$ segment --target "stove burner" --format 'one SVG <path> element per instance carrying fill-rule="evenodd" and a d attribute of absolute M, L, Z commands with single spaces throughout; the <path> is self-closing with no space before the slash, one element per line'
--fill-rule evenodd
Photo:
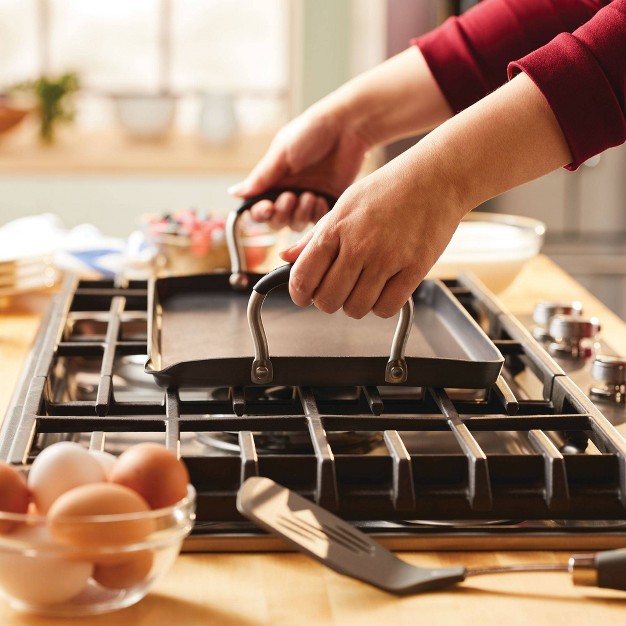
<path fill-rule="evenodd" d="M 259 452 L 314 454 L 309 432 L 284 431 L 258 432 L 253 432 L 255 446 Z M 368 453 L 382 440 L 382 434 L 375 432 L 338 431 L 326 433 L 332 449 L 337 452 Z M 247 399 L 261 403 L 266 402 L 270 404 L 276 401 L 292 402 L 299 413 L 302 411 L 298 397 L 297 388 L 289 386 L 274 386 L 272 387 L 250 387 L 245 390 Z M 238 432 L 198 432 L 196 436 L 201 443 L 219 450 L 235 453 L 239 453 Z M 360 393 L 357 387 L 337 387 L 335 388 L 316 388 L 316 398 L 323 400 L 329 400 L 354 402 L 358 401 Z M 232 388 L 220 387 L 209 390 L 211 399 L 225 401 L 231 400 Z"/>
<path fill-rule="evenodd" d="M 305 432 L 289 431 L 277 432 L 253 432 L 255 447 L 260 454 L 267 452 L 289 454 L 313 454 L 314 452 L 309 434 Z M 353 454 L 365 454 L 373 450 L 376 445 L 382 441 L 382 437 L 379 433 L 350 431 L 343 432 L 332 432 L 327 434 L 329 444 L 335 452 L 349 452 Z M 197 432 L 196 439 L 207 446 L 220 450 L 239 454 L 241 450 L 238 440 L 238 432 L 223 432 L 217 433 Z"/>

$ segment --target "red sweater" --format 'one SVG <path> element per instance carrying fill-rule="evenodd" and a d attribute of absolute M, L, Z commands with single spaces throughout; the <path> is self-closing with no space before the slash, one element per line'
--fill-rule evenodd
<path fill-rule="evenodd" d="M 573 157 L 568 169 L 575 169 L 588 158 L 608 148 L 626 142 L 626 0 L 485 0 L 458 18 L 450 18 L 438 28 L 412 42 L 419 47 L 443 93 L 453 109 L 458 112 L 485 96 L 521 70 L 529 76 L 547 99 L 564 133 Z"/>

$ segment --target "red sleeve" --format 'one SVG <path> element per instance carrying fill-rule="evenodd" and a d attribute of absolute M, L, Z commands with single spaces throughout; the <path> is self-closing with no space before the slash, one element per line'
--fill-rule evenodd
<path fill-rule="evenodd" d="M 575 169 L 588 158 L 612 146 L 626 142 L 626 0 L 613 0 L 613 2 L 597 13 L 595 17 L 571 34 L 563 33 L 541 48 L 510 64 L 509 69 L 510 77 L 519 70 L 524 71 L 540 89 L 550 105 L 563 131 L 574 159 L 567 169 Z"/>
<path fill-rule="evenodd" d="M 506 82 L 508 63 L 525 55 L 542 46 L 561 32 L 572 32 L 593 17 L 610 0 L 485 0 L 459 17 L 449 19 L 436 29 L 412 42 L 419 47 L 444 95 L 455 112 L 461 111 Z"/>

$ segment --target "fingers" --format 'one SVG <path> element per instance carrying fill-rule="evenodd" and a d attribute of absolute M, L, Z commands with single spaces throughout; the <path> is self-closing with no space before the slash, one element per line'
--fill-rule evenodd
<path fill-rule="evenodd" d="M 305 192 L 300 196 L 299 201 L 295 204 L 295 196 L 294 199 L 295 208 L 291 220 L 291 228 L 296 231 L 301 231 L 312 221 L 314 212 L 317 204 L 317 198 L 313 193 Z"/>
<path fill-rule="evenodd" d="M 253 205 L 250 210 L 250 215 L 255 221 L 268 223 L 272 228 L 279 229 L 289 225 L 294 231 L 302 231 L 310 223 L 319 221 L 328 211 L 328 203 L 322 198 L 317 196 L 312 192 L 306 192 L 299 196 L 292 192 L 284 192 L 273 202 L 269 200 L 262 200 Z"/>
<path fill-rule="evenodd" d="M 292 215 L 297 203 L 297 199 L 294 193 L 286 192 L 280 195 L 273 204 L 273 213 L 269 220 L 269 224 L 272 228 L 279 229 L 289 224 L 292 218 Z"/>
<path fill-rule="evenodd" d="M 343 311 L 350 317 L 356 319 L 360 319 L 370 312 L 378 300 L 385 287 L 388 276 L 370 266 L 363 269 L 356 284 L 348 296 L 343 304 Z"/>
<path fill-rule="evenodd" d="M 338 240 L 322 229 L 322 231 L 309 233 L 304 239 L 309 241 L 300 242 L 291 248 L 288 252 L 297 257 L 290 276 L 289 287 L 290 296 L 295 303 L 300 306 L 308 306 L 312 302 L 317 290 L 336 257 L 338 250 Z M 325 291 L 321 296 L 323 304 L 327 301 L 333 303 Z M 287 260 L 284 255 L 283 259 Z"/>
<path fill-rule="evenodd" d="M 258 222 L 265 222 L 269 221 L 272 217 L 274 213 L 274 203 L 269 200 L 261 200 L 253 205 L 250 209 L 250 215 L 252 219 Z"/>
<path fill-rule="evenodd" d="M 298 200 L 293 192 L 285 192 L 278 196 L 278 197 L 273 203 L 270 199 L 261 200 L 253 205 L 250 209 L 250 215 L 256 222 L 267 222 L 272 228 L 279 229 L 287 225 L 291 222 L 292 216 Z"/>
<path fill-rule="evenodd" d="M 387 318 L 391 317 L 397 313 L 407 301 L 423 278 L 408 270 L 403 270 L 390 278 L 387 282 L 378 299 L 372 308 L 372 312 L 378 317 Z"/>
<path fill-rule="evenodd" d="M 290 294 L 294 302 L 300 306 L 307 306 L 312 303 L 320 310 L 327 313 L 333 313 L 342 308 L 349 317 L 360 319 L 371 311 L 378 317 L 387 318 L 394 316 L 402 307 L 424 277 L 417 272 L 408 268 L 390 276 L 382 270 L 378 264 L 363 268 L 358 261 L 339 249 L 339 243 L 324 233 L 316 240 L 315 231 L 311 231 L 291 247 L 280 253 L 281 258 L 288 263 L 294 263 L 290 280 Z"/>
<path fill-rule="evenodd" d="M 341 309 L 344 303 L 349 296 L 358 280 L 361 273 L 361 266 L 351 261 L 346 254 L 340 251 L 338 256 L 332 263 L 322 278 L 314 292 L 313 297 L 313 304 L 320 310 L 327 313 L 333 313 Z"/>

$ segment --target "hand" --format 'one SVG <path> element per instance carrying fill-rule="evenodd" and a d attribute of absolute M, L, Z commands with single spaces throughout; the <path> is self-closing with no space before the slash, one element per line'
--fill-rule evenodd
<path fill-rule="evenodd" d="M 290 279 L 290 294 L 296 304 L 306 306 L 312 302 L 322 311 L 333 312 L 341 308 L 351 317 L 360 318 L 370 310 L 382 317 L 391 316 L 398 311 L 444 250 L 465 213 L 494 196 L 573 161 L 564 133 L 546 99 L 529 77 L 521 73 L 502 87 L 441 125 L 400 156 L 347 189 L 335 206 L 318 224 L 315 230 L 281 255 L 286 262 L 295 262 Z"/>
<path fill-rule="evenodd" d="M 296 305 L 307 306 L 312 303 L 321 311 L 332 313 L 342 308 L 348 316 L 359 319 L 371 310 L 380 317 L 386 318 L 396 314 L 422 280 L 448 244 L 465 211 L 448 186 L 440 184 L 436 174 L 428 175 L 429 167 L 408 157 L 406 153 L 379 170 L 353 184 L 340 198 L 332 212 L 328 213 L 302 240 L 281 254 L 283 260 L 294 263 L 289 284 L 290 294 Z"/>
<path fill-rule="evenodd" d="M 366 141 L 344 120 L 340 107 L 330 105 L 325 101 L 308 110 L 279 131 L 265 155 L 245 180 L 228 191 L 242 198 L 254 196 L 274 187 L 296 187 L 321 191 L 337 198 L 356 178 L 369 147 Z M 249 211 L 254 220 L 267 223 L 277 229 L 288 226 L 300 232 L 311 222 L 316 222 L 328 212 L 329 208 L 326 200 L 308 191 L 297 198 L 294 193 L 287 192 L 280 195 L 275 202 L 264 200 L 257 203 Z"/>

